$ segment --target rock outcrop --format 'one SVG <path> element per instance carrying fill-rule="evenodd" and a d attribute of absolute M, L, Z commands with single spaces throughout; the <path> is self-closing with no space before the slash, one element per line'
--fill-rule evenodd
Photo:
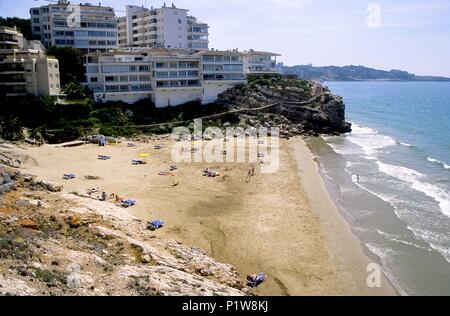
<path fill-rule="evenodd" d="M 282 136 L 292 136 L 300 134 L 339 134 L 351 131 L 351 125 L 345 121 L 345 106 L 341 97 L 334 95 L 325 87 L 318 83 L 295 79 L 279 78 L 252 81 L 247 85 L 237 87 L 226 91 L 219 96 L 218 103 L 224 104 L 233 109 L 239 110 L 242 119 L 246 120 L 248 124 L 255 127 L 261 126 L 279 126 Z"/>

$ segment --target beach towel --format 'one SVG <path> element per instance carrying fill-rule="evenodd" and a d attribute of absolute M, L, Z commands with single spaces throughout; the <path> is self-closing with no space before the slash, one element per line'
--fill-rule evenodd
<path fill-rule="evenodd" d="M 111 156 L 102 155 L 98 155 L 98 159 L 101 160 L 110 160 L 111 158 Z"/>
<path fill-rule="evenodd" d="M 154 221 L 148 222 L 148 229 L 152 230 L 153 231 L 158 229 L 163 228 L 163 227 L 165 224 L 165 222 L 160 220 L 156 220 Z"/>
<path fill-rule="evenodd" d="M 122 202 L 122 206 L 126 208 L 136 205 L 136 201 L 132 200 L 125 200 L 123 201 Z"/>
<path fill-rule="evenodd" d="M 66 180 L 74 179 L 77 177 L 75 176 L 77 175 L 73 174 L 69 173 L 71 174 L 65 174 L 63 175 L 63 179 Z"/>
<path fill-rule="evenodd" d="M 251 275 L 247 276 L 247 286 L 254 288 L 255 288 L 264 282 L 265 282 L 266 278 L 266 275 L 262 272 L 257 275 Z"/>
<path fill-rule="evenodd" d="M 134 165 L 142 165 L 146 164 L 146 162 L 141 160 L 133 160 L 132 163 Z"/>

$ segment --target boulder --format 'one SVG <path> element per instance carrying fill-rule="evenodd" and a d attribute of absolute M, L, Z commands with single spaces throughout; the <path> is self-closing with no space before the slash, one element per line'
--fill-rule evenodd
<path fill-rule="evenodd" d="M 25 180 L 29 185 L 27 185 L 33 189 L 44 190 L 46 190 L 52 192 L 60 192 L 63 190 L 63 186 L 59 184 L 52 182 L 36 177 L 26 177 Z"/>
<path fill-rule="evenodd" d="M 70 228 L 79 228 L 83 223 L 81 217 L 80 217 L 77 215 L 73 215 L 69 217 L 69 224 Z"/>
<path fill-rule="evenodd" d="M 37 223 L 29 219 L 23 219 L 25 220 L 20 220 L 17 224 L 22 227 L 25 228 L 36 230 L 38 230 L 38 226 Z"/>

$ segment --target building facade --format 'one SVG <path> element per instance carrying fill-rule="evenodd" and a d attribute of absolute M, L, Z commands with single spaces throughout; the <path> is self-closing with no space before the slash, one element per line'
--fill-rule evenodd
<path fill-rule="evenodd" d="M 191 101 L 199 101 L 204 104 L 214 102 L 219 94 L 237 85 L 247 83 L 244 69 L 243 54 L 237 51 L 204 51 L 196 52 L 178 49 L 157 49 L 135 48 L 126 50 L 104 53 L 93 53 L 86 56 L 86 85 L 94 92 L 94 96 L 97 102 L 120 101 L 131 103 L 148 98 L 152 100 L 157 107 L 175 106 Z"/>
<path fill-rule="evenodd" d="M 260 51 L 256 51 L 252 49 L 244 52 L 244 69 L 247 74 L 274 74 L 279 72 L 277 68 L 277 59 L 280 55 L 275 53 Z"/>
<path fill-rule="evenodd" d="M 45 56 L 45 49 L 39 41 L 30 41 L 23 38 L 23 35 L 14 28 L 0 27 L 0 95 L 3 97 L 12 97 L 30 95 L 38 96 L 43 95 L 57 96 L 61 93 L 59 73 L 59 63 L 57 59 L 52 58 Z"/>
<path fill-rule="evenodd" d="M 126 15 L 118 19 L 119 41 L 119 46 L 124 47 L 140 47 L 186 49 L 207 50 L 209 45 L 209 28 L 207 24 L 199 21 L 194 17 L 188 15 L 188 10 L 178 8 L 173 5 L 169 7 L 167 5 L 157 9 L 140 7 L 131 5 L 126 6 Z"/>
<path fill-rule="evenodd" d="M 68 46 L 77 48 L 86 53 L 94 51 L 105 51 L 118 48 L 118 22 L 113 8 L 107 7 L 97 6 L 89 4 L 72 4 L 66 0 L 60 0 L 56 3 L 30 9 L 33 38 L 41 41 L 45 47 L 56 46 Z"/>

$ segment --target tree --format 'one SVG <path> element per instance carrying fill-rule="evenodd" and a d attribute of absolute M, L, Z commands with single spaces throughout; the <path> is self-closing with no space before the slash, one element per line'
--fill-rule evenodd
<path fill-rule="evenodd" d="M 93 97 L 92 96 L 92 94 L 90 90 L 85 86 L 77 82 L 71 82 L 67 84 L 66 84 L 64 88 L 64 92 L 66 95 L 68 100 L 80 100 Z"/>
<path fill-rule="evenodd" d="M 72 82 L 79 82 L 84 80 L 84 70 L 82 54 L 80 50 L 72 47 L 62 47 L 52 46 L 47 49 L 47 55 L 55 57 L 59 60 L 60 70 L 60 77 L 61 85 L 64 86 Z"/>
<path fill-rule="evenodd" d="M 20 31 L 23 35 L 25 39 L 31 40 L 32 38 L 31 20 L 29 19 L 23 19 L 15 17 L 8 17 L 6 18 L 0 17 L 0 26 L 12 27 L 16 26 L 19 32 Z"/>

